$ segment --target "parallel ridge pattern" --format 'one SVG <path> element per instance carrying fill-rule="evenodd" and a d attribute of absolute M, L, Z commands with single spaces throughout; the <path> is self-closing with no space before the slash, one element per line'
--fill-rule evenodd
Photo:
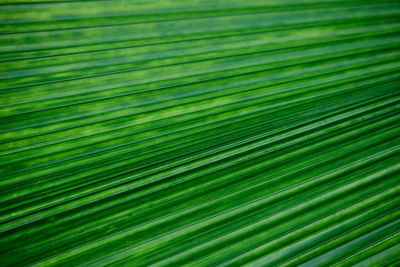
<path fill-rule="evenodd" d="M 338 0 L 245 0 L 146 1 L 136 0 L 1 0 L 0 5 L 0 107 L 0 254 L 0 266 L 49 265 L 138 266 L 278 266 L 361 266 L 398 265 L 400 257 L 400 81 L 400 1 Z"/>

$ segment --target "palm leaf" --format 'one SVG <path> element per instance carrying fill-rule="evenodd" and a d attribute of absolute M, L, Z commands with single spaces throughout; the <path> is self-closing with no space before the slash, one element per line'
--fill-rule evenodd
<path fill-rule="evenodd" d="M 400 258 L 399 236 L 400 148 L 400 49 L 399 1 L 315 0 L 256 1 L 200 0 L 195 1 L 83 0 L 76 1 L 4 0 L 0 4 L 0 69 L 1 73 L 0 128 L 0 262 L 1 266 L 50 265 L 182 266 L 304 266 L 357 265 L 362 266 L 397 265 Z"/>

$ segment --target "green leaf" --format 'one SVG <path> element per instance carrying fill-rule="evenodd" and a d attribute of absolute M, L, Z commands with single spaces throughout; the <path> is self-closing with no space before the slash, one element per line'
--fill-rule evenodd
<path fill-rule="evenodd" d="M 399 264 L 400 254 L 400 23 L 400 6 L 398 1 L 324 0 L 245 1 L 233 0 L 159 1 L 119 0 L 2 0 L 0 4 L 0 247 L 0 266 L 183 266 L 394 266 Z"/>

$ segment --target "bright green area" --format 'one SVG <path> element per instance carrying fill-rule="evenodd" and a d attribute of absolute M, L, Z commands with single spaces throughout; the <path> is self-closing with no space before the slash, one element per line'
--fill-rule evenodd
<path fill-rule="evenodd" d="M 160 1 L 122 0 L 0 0 L 0 266 L 321 266 L 397 266 L 400 262 L 400 1 L 317 0 L 248 1 L 230 0 Z"/>

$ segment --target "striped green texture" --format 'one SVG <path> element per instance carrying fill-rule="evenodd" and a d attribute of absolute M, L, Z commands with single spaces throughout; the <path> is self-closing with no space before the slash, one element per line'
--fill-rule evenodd
<path fill-rule="evenodd" d="M 192 0 L 0 0 L 0 266 L 362 266 L 398 266 L 400 261 L 400 2 L 396 0 Z"/>

